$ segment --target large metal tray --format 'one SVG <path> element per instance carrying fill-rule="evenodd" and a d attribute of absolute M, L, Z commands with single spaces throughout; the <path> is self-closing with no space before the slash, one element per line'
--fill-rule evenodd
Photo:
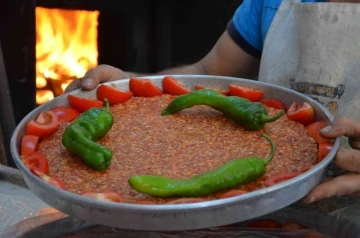
<path fill-rule="evenodd" d="M 68 105 L 67 95 L 62 95 L 40 106 L 31 112 L 19 123 L 14 132 L 11 141 L 11 150 L 13 158 L 17 166 L 24 174 L 24 179 L 31 190 L 45 202 L 63 212 L 86 221 L 119 228 L 137 230 L 155 230 L 159 231 L 182 230 L 187 230 L 214 227 L 247 220 L 267 214 L 287 206 L 302 198 L 314 187 L 320 183 L 326 173 L 327 167 L 335 155 L 340 145 L 340 138 L 336 139 L 335 145 L 326 158 L 310 170 L 292 179 L 274 186 L 258 190 L 241 196 L 198 203 L 169 205 L 144 205 L 117 203 L 96 200 L 58 189 L 44 182 L 29 172 L 22 163 L 19 154 L 19 148 L 22 137 L 25 133 L 26 124 L 37 116 L 40 112 L 48 110 L 55 106 L 62 105 Z M 260 89 L 264 91 L 265 97 L 276 97 L 282 99 L 288 107 L 293 102 L 307 102 L 313 106 L 318 120 L 333 121 L 333 116 L 325 107 L 311 98 L 286 88 L 251 80 L 227 77 L 192 75 L 176 75 L 175 77 L 180 80 L 188 87 L 193 88 L 195 84 L 200 84 L 205 86 L 226 89 L 229 83 Z M 72 94 L 95 98 L 95 90 L 91 91 L 75 90 Z M 128 79 L 110 82 L 121 89 L 128 89 Z M 161 87 L 163 76 L 148 77 Z"/>

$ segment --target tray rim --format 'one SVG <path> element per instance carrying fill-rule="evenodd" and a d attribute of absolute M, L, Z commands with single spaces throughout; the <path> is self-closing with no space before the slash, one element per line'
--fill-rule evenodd
<path fill-rule="evenodd" d="M 29 121 L 35 117 L 39 112 L 49 110 L 52 106 L 65 105 L 56 103 L 64 99 L 70 94 L 93 97 L 95 90 L 85 91 L 79 89 L 60 96 L 36 108 L 24 117 L 17 126 L 14 131 L 11 140 L 11 152 L 14 160 L 17 166 L 25 176 L 25 180 L 28 185 L 32 182 L 42 186 L 46 190 L 52 193 L 53 196 L 57 196 L 65 198 L 74 203 L 78 202 L 86 204 L 92 207 L 97 207 L 105 209 L 116 209 L 128 212 L 147 213 L 156 213 L 160 214 L 164 212 L 168 213 L 175 212 L 192 212 L 217 209 L 225 206 L 234 206 L 244 201 L 251 199 L 258 199 L 262 197 L 266 194 L 270 194 L 280 190 L 289 186 L 295 186 L 300 184 L 306 180 L 309 176 L 326 168 L 332 160 L 340 146 L 340 138 L 336 138 L 334 146 L 326 158 L 311 169 L 294 178 L 267 188 L 263 188 L 240 196 L 194 203 L 180 204 L 159 204 L 155 205 L 145 204 L 115 203 L 97 200 L 59 189 L 44 182 L 25 168 L 20 159 L 17 146 L 19 137 L 24 126 Z M 253 85 L 257 85 L 262 87 L 278 89 L 297 96 L 309 102 L 322 110 L 328 120 L 332 121 L 334 117 L 326 108 L 316 101 L 305 95 L 284 87 L 263 82 L 240 78 L 208 75 L 172 75 L 186 84 L 186 80 L 201 78 L 205 80 L 214 80 L 216 81 L 225 79 L 238 84 Z M 118 85 L 128 83 L 129 79 L 119 80 L 103 83 L 107 85 L 112 84 Z M 159 82 L 165 75 L 138 77 L 139 78 L 148 78 Z M 227 81 L 226 85 L 230 84 Z"/>

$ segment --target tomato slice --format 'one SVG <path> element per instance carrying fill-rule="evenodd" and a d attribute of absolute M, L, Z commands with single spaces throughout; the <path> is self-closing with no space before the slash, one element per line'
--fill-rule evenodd
<path fill-rule="evenodd" d="M 68 95 L 68 98 L 70 106 L 74 109 L 81 113 L 82 112 L 84 112 L 90 109 L 95 107 L 100 108 L 103 106 L 103 102 L 98 100 L 88 98 L 84 98 L 72 95 Z"/>
<path fill-rule="evenodd" d="M 181 82 L 177 80 L 172 76 L 165 76 L 162 81 L 162 87 L 163 91 L 165 94 L 178 95 L 186 94 L 190 92 L 190 90 L 183 85 L 182 82 Z"/>
<path fill-rule="evenodd" d="M 158 96 L 163 94 L 162 90 L 156 85 L 155 84 L 152 80 L 148 79 L 140 78 L 142 79 L 134 78 L 130 78 L 129 82 L 129 86 L 130 90 L 134 95 L 134 96 L 143 97 L 149 97 Z"/>
<path fill-rule="evenodd" d="M 222 90 L 215 88 L 210 88 L 203 86 L 199 85 L 195 85 L 195 90 L 207 89 L 211 89 L 215 90 L 224 95 L 227 96 L 229 95 L 229 92 L 224 90 Z"/>
<path fill-rule="evenodd" d="M 37 171 L 45 174 L 49 174 L 49 166 L 47 158 L 41 153 L 36 151 L 33 152 L 28 154 L 23 157 L 22 160 L 25 166 L 33 173 L 34 173 L 36 169 Z"/>
<path fill-rule="evenodd" d="M 26 134 L 29 135 L 34 135 L 40 137 L 38 138 L 43 138 L 52 134 L 58 129 L 59 124 L 59 120 L 55 113 L 51 111 L 47 111 L 49 112 L 44 112 L 40 113 L 36 120 L 37 121 L 31 120 L 27 125 Z"/>
<path fill-rule="evenodd" d="M 21 155 L 25 155 L 29 154 L 33 152 L 37 149 L 38 141 L 39 143 L 39 138 L 38 136 L 30 135 L 26 135 L 24 136 L 23 136 L 21 144 Z"/>
<path fill-rule="evenodd" d="M 60 179 L 56 177 L 52 177 L 40 171 L 41 170 L 34 169 L 34 174 L 36 175 L 44 181 L 51 185 L 52 185 L 61 189 L 66 190 L 66 186 L 65 185 Z"/>
<path fill-rule="evenodd" d="M 289 173 L 285 173 L 272 177 L 269 178 L 264 181 L 264 185 L 267 187 L 272 186 L 281 182 L 288 180 L 297 176 L 302 173 L 298 172 L 287 172 Z"/>
<path fill-rule="evenodd" d="M 226 198 L 242 195 L 246 193 L 248 193 L 248 191 L 239 189 L 233 189 L 228 191 L 224 193 L 223 193 L 218 197 L 220 198 Z"/>
<path fill-rule="evenodd" d="M 81 194 L 81 195 L 93 198 L 99 200 L 105 201 L 118 202 L 122 202 L 123 200 L 123 199 L 119 194 L 115 192 L 109 191 L 110 192 L 97 193 L 93 192 L 89 192 Z"/>
<path fill-rule="evenodd" d="M 97 89 L 96 93 L 97 97 L 98 100 L 103 101 L 107 98 L 109 102 L 110 106 L 111 105 L 122 103 L 132 98 L 133 94 L 132 92 L 119 89 L 115 87 L 106 85 L 100 85 Z"/>
<path fill-rule="evenodd" d="M 253 221 L 248 224 L 247 227 L 252 228 L 280 228 L 282 227 L 281 223 L 275 220 L 271 219 L 260 219 Z"/>
<path fill-rule="evenodd" d="M 322 142 L 318 143 L 318 162 L 322 161 L 328 154 L 331 150 L 332 149 L 334 144 L 333 142 L 329 142 L 325 141 L 326 142 Z"/>
<path fill-rule="evenodd" d="M 239 86 L 231 84 L 228 86 L 229 90 L 229 95 L 232 96 L 237 96 L 248 99 L 249 100 L 253 102 L 257 102 L 260 101 L 263 96 L 263 91 L 253 89 L 246 87 Z"/>
<path fill-rule="evenodd" d="M 261 99 L 260 102 L 261 103 L 269 107 L 277 109 L 286 109 L 286 105 L 285 104 L 282 100 L 275 98 L 268 98 L 266 99 Z"/>
<path fill-rule="evenodd" d="M 303 226 L 292 222 L 285 222 L 282 224 L 282 228 L 285 229 L 296 230 L 303 229 L 307 229 Z"/>
<path fill-rule="evenodd" d="M 316 143 L 325 142 L 330 142 L 331 140 L 321 137 L 319 131 L 328 125 L 325 121 L 319 121 L 312 123 L 307 126 L 306 128 L 308 135 L 314 139 Z"/>
<path fill-rule="evenodd" d="M 314 122 L 315 120 L 315 112 L 312 106 L 309 104 L 305 102 L 300 106 L 295 102 L 294 102 L 287 111 L 287 117 L 291 120 L 298 122 L 306 126 Z"/>
<path fill-rule="evenodd" d="M 70 122 L 72 121 L 79 116 L 79 112 L 76 110 L 70 107 L 62 106 L 58 106 L 51 109 L 51 111 L 55 113 L 55 114 L 59 119 L 61 121 Z"/>

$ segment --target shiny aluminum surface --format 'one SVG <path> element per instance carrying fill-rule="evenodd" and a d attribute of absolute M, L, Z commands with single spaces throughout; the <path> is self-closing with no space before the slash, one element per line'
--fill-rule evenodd
<path fill-rule="evenodd" d="M 19 154 L 19 150 L 22 137 L 25 133 L 26 124 L 37 116 L 40 112 L 48 110 L 55 106 L 68 105 L 66 93 L 36 108 L 19 123 L 14 132 L 11 141 L 11 150 L 13 158 L 19 169 L 23 172 L 25 181 L 31 190 L 41 199 L 48 204 L 67 214 L 93 223 L 126 229 L 141 230 L 156 230 L 161 231 L 198 229 L 224 225 L 250 219 L 267 214 L 292 204 L 303 197 L 322 180 L 326 173 L 327 167 L 335 155 L 340 145 L 340 138 L 336 139 L 335 145 L 326 158 L 310 170 L 294 178 L 276 185 L 245 194 L 240 196 L 198 203 L 186 204 L 144 205 L 117 203 L 96 200 L 58 189 L 44 182 L 29 172 L 22 163 Z M 318 120 L 332 121 L 333 117 L 329 111 L 319 103 L 304 95 L 282 87 L 251 80 L 227 77 L 192 75 L 177 75 L 176 78 L 184 83 L 187 87 L 192 88 L 197 84 L 226 90 L 229 83 L 259 89 L 264 92 L 264 97 L 273 97 L 282 99 L 288 107 L 293 102 L 307 102 L 313 106 Z M 77 90 L 70 93 L 76 95 L 94 98 L 96 90 L 86 91 Z M 107 83 L 115 85 L 119 88 L 128 90 L 128 80 L 120 80 Z M 161 87 L 163 76 L 148 77 Z"/>

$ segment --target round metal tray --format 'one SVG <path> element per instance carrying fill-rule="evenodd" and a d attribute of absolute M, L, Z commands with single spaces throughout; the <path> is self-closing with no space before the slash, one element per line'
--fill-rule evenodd
<path fill-rule="evenodd" d="M 292 179 L 267 188 L 261 189 L 236 197 L 189 204 L 143 205 L 120 203 L 101 201 L 82 196 L 59 189 L 46 183 L 31 173 L 23 164 L 19 156 L 20 143 L 26 129 L 26 124 L 37 116 L 40 112 L 48 110 L 55 106 L 68 105 L 67 95 L 64 94 L 40 106 L 31 112 L 19 123 L 14 132 L 11 141 L 11 151 L 14 160 L 19 169 L 23 172 L 25 181 L 31 190 L 41 199 L 48 204 L 67 214 L 93 223 L 126 229 L 141 230 L 152 230 L 163 231 L 196 229 L 214 227 L 242 221 L 264 215 L 290 205 L 305 196 L 314 186 L 318 185 L 325 175 L 328 165 L 334 157 L 340 145 L 340 138 L 336 138 L 335 145 L 326 158 L 310 170 Z M 333 121 L 333 116 L 326 108 L 314 100 L 300 93 L 278 86 L 251 80 L 227 77 L 192 75 L 176 75 L 175 77 L 191 89 L 197 84 L 226 90 L 229 83 L 259 89 L 264 92 L 264 97 L 274 97 L 282 99 L 288 107 L 294 101 L 301 103 L 306 101 L 313 106 L 318 120 Z M 88 91 L 77 90 L 70 93 L 76 95 L 92 98 L 96 97 L 96 90 Z M 119 80 L 105 84 L 112 84 L 122 89 L 128 90 L 128 80 Z M 148 77 L 161 87 L 163 76 Z"/>

